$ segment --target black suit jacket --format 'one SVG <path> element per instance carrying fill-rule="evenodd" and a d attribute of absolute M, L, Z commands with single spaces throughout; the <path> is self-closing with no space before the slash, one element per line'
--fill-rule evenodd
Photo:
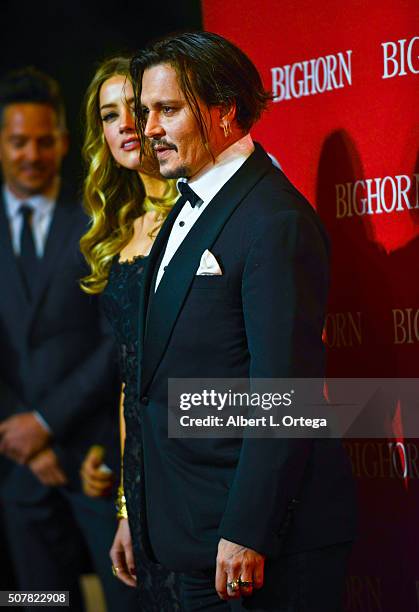
<path fill-rule="evenodd" d="M 152 282 L 179 207 L 175 206 L 155 242 L 144 281 L 140 319 L 141 341 L 139 393 L 144 452 L 144 529 L 156 558 L 166 566 L 179 570 L 214 567 L 218 540 L 221 536 L 272 557 L 288 552 L 314 548 L 354 538 L 353 490 L 349 466 L 338 441 L 295 439 L 196 439 L 169 439 L 167 433 L 167 378 L 250 378 L 323 377 L 323 357 L 322 333 L 328 286 L 328 239 L 314 210 L 271 161 L 258 144 L 255 151 L 215 197 L 197 221 L 167 267 L 155 295 Z M 203 250 L 210 249 L 222 267 L 223 276 L 196 276 Z"/>
<path fill-rule="evenodd" d="M 27 300 L 12 246 L 8 221 L 5 214 L 4 202 L 0 200 L 0 274 L 2 289 L 0 304 L 0 371 L 1 417 L 36 409 L 49 425 L 53 434 L 53 445 L 59 456 L 72 486 L 78 488 L 80 463 L 90 444 L 105 441 L 115 452 L 107 459 L 115 469 L 118 455 L 117 398 L 117 376 L 113 342 L 100 311 L 100 299 L 83 294 L 79 286 L 79 279 L 86 274 L 86 266 L 79 251 L 79 241 L 87 226 L 87 218 L 79 205 L 61 193 L 56 205 L 32 301 Z M 8 498 L 27 500 L 44 494 L 44 489 L 26 467 L 13 465 L 3 486 Z"/>

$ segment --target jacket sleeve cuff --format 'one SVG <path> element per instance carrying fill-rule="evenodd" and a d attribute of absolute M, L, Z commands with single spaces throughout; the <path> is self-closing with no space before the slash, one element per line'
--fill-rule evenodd
<path fill-rule="evenodd" d="M 227 520 L 223 520 L 219 529 L 219 536 L 224 539 L 254 550 L 260 554 L 272 558 L 277 556 L 281 540 L 278 534 L 272 532 L 268 533 L 258 533 L 250 528 L 245 530 L 240 526 Z"/>
<path fill-rule="evenodd" d="M 47 430 L 48 433 L 53 434 L 52 429 L 44 418 L 38 411 L 34 410 L 33 413 L 34 416 L 39 423 L 43 428 Z"/>

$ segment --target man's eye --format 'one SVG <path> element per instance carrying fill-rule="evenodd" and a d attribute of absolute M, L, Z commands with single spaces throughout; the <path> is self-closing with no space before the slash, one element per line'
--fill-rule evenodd
<path fill-rule="evenodd" d="M 10 140 L 10 141 L 13 147 L 19 149 L 19 148 L 23 148 L 27 142 L 23 139 L 14 138 Z"/>
<path fill-rule="evenodd" d="M 165 115 L 170 114 L 174 111 L 174 108 L 169 106 L 164 106 L 163 105 L 162 110 Z"/>
<path fill-rule="evenodd" d="M 55 142 L 55 138 L 52 136 L 45 136 L 44 138 L 40 139 L 39 143 L 41 147 L 45 148 L 49 148 L 54 146 L 56 141 Z"/>
<path fill-rule="evenodd" d="M 118 115 L 114 112 L 110 112 L 105 114 L 102 116 L 102 121 L 105 122 L 110 122 L 114 120 L 117 116 Z"/>
<path fill-rule="evenodd" d="M 141 112 L 141 113 L 143 117 L 147 117 L 149 113 L 149 109 L 145 107 L 142 107 Z"/>

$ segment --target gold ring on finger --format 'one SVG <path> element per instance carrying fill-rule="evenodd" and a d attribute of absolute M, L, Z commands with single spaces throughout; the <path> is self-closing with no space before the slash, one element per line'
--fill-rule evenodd
<path fill-rule="evenodd" d="M 240 588 L 240 583 L 239 579 L 235 579 L 227 583 L 227 588 L 231 590 L 233 592 L 237 592 Z"/>
<path fill-rule="evenodd" d="M 120 569 L 120 568 L 112 564 L 112 572 L 115 577 L 117 576 Z"/>
<path fill-rule="evenodd" d="M 253 581 L 244 581 L 240 578 L 238 582 L 239 582 L 239 586 L 242 588 L 249 588 L 253 587 Z"/>

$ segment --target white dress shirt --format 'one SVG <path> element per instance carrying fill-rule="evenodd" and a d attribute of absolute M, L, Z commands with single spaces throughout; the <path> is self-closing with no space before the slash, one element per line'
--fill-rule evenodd
<path fill-rule="evenodd" d="M 254 150 L 254 145 L 250 133 L 226 148 L 216 159 L 214 164 L 208 165 L 187 183 L 199 197 L 202 201 L 194 207 L 187 201 L 182 208 L 172 228 L 156 279 L 155 291 L 158 286 L 169 263 L 194 224 L 214 197 L 228 181 L 239 169 Z M 180 178 L 178 182 L 182 181 L 187 182 L 187 179 Z"/>
<path fill-rule="evenodd" d="M 9 223 L 12 241 L 13 249 L 16 256 L 20 255 L 20 245 L 23 217 L 20 211 L 22 204 L 25 204 L 33 209 L 33 213 L 31 223 L 35 247 L 38 257 L 43 257 L 46 242 L 55 207 L 55 198 L 51 195 L 42 195 L 38 194 L 24 199 L 18 199 L 4 184 L 3 189 L 3 196 L 5 204 L 5 210 Z"/>

